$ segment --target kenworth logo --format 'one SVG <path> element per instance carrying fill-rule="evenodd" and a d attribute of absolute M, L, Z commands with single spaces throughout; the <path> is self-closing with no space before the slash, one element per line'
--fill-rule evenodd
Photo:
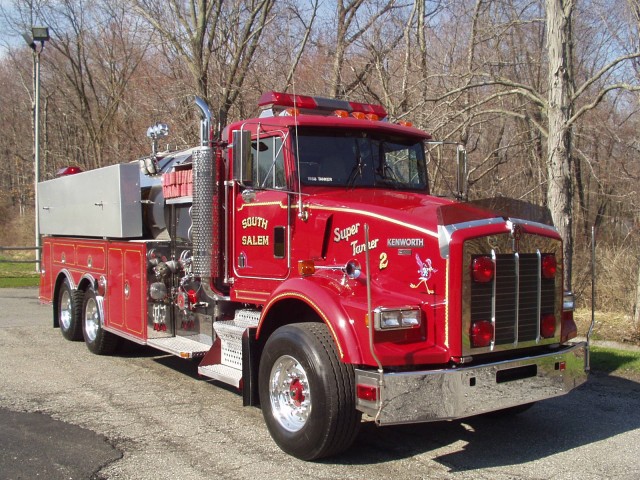
<path fill-rule="evenodd" d="M 398 248 L 419 248 L 424 246 L 424 238 L 390 238 L 387 242 L 387 247 Z"/>

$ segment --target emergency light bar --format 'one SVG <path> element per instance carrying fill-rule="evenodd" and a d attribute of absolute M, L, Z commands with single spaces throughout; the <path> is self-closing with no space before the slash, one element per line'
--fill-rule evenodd
<path fill-rule="evenodd" d="M 382 120 L 387 117 L 387 112 L 381 105 L 358 103 L 360 102 L 350 102 L 343 100 L 290 94 L 280 92 L 270 91 L 263 94 L 259 99 L 258 104 L 263 110 L 263 114 L 272 109 L 272 114 L 286 112 L 292 114 L 290 109 L 296 109 L 298 113 L 318 114 L 333 115 L 341 117 L 351 116 L 359 119 L 378 120 Z"/>

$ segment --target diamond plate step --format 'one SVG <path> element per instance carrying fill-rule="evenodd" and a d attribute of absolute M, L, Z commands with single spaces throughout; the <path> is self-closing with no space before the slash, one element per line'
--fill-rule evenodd
<path fill-rule="evenodd" d="M 214 322 L 213 327 L 221 342 L 221 365 L 231 367 L 240 371 L 242 370 L 242 338 L 246 329 L 252 327 L 256 327 L 258 323 L 260 312 L 253 310 L 237 310 L 233 320 Z"/>
<path fill-rule="evenodd" d="M 191 339 L 190 338 L 177 336 L 178 337 L 156 338 L 147 340 L 147 345 L 148 345 L 162 351 L 184 358 L 195 358 L 204 356 L 211 348 L 211 346 Z"/>
<path fill-rule="evenodd" d="M 199 374 L 225 383 L 239 388 L 242 377 L 242 370 L 237 369 L 226 365 L 208 365 L 210 366 L 199 367 L 198 372 Z"/>

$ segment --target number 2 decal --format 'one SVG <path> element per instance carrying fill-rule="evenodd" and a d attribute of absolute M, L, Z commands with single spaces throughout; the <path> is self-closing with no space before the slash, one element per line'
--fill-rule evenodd
<path fill-rule="evenodd" d="M 379 269 L 382 270 L 388 267 L 388 258 L 387 253 L 383 252 L 381 252 L 379 259 L 380 257 Z"/>

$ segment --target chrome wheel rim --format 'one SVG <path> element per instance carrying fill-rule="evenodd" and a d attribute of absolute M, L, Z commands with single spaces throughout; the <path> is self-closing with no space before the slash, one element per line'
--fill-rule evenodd
<path fill-rule="evenodd" d="M 71 295 L 67 289 L 63 289 L 60 300 L 59 320 L 61 328 L 66 331 L 70 328 L 72 317 L 72 308 Z"/>
<path fill-rule="evenodd" d="M 286 355 L 280 357 L 274 364 L 271 370 L 269 390 L 271 407 L 275 419 L 286 431 L 296 432 L 303 428 L 307 422 L 312 408 L 311 396 L 307 374 L 301 364 L 293 357 Z"/>
<path fill-rule="evenodd" d="M 93 298 L 88 298 L 85 309 L 85 331 L 88 341 L 91 342 L 95 341 L 100 325 L 100 320 L 98 306 L 96 300 Z"/>

